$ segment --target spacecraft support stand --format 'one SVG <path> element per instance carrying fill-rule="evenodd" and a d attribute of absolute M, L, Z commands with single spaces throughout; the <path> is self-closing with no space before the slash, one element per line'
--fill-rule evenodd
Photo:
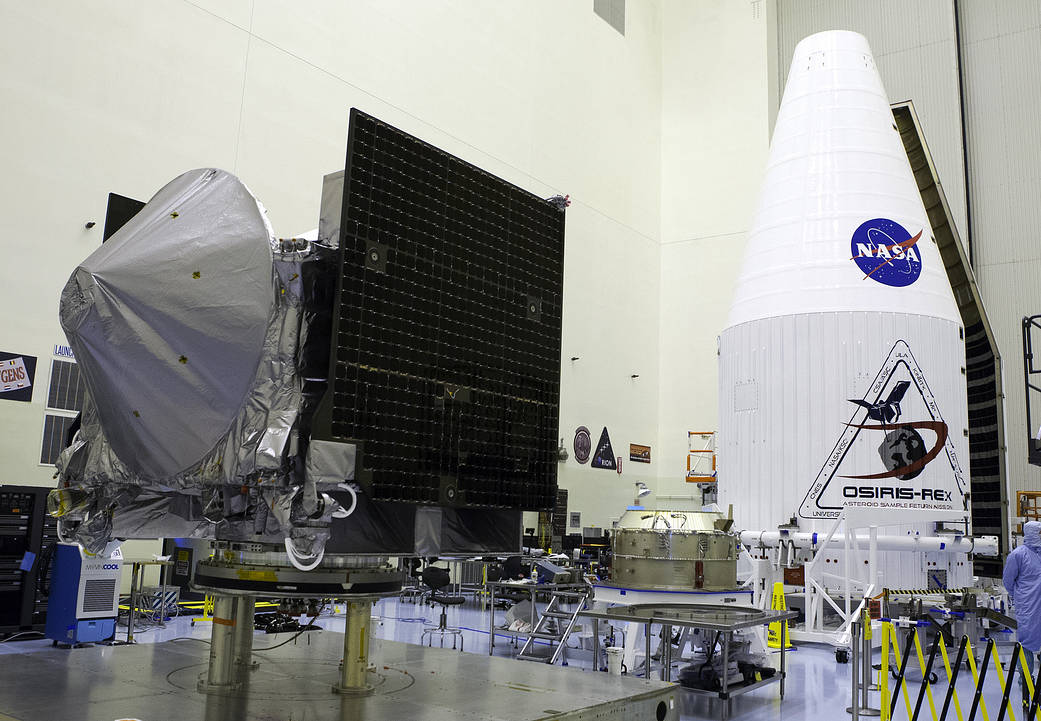
<path fill-rule="evenodd" d="M 370 637 L 370 626 L 372 606 L 372 600 L 352 600 L 347 603 L 343 655 L 339 682 L 333 686 L 333 691 L 340 694 L 365 695 L 372 692 L 373 686 L 368 683 L 368 677 Z"/>
<path fill-rule="evenodd" d="M 254 622 L 256 598 L 252 596 L 240 596 L 235 598 L 235 609 L 236 623 L 233 635 L 234 666 L 237 671 L 254 669 L 259 665 L 252 660 L 252 649 L 255 626 Z"/>
<path fill-rule="evenodd" d="M 200 678 L 198 688 L 199 692 L 217 694 L 237 691 L 242 685 L 246 674 L 252 667 L 253 620 L 255 607 L 255 598 L 251 596 L 238 597 L 227 595 L 217 595 L 214 599 L 214 613 L 212 623 L 211 643 L 208 667 L 205 679 Z"/>
<path fill-rule="evenodd" d="M 813 554 L 804 571 L 805 621 L 801 629 L 793 629 L 793 638 L 844 645 L 850 644 L 850 625 L 859 617 L 865 606 L 865 599 L 875 595 L 882 587 L 879 553 L 887 551 L 993 555 L 997 553 L 997 538 L 988 536 L 977 537 L 961 535 L 904 536 L 880 535 L 879 527 L 906 523 L 908 515 L 892 509 L 886 513 L 890 518 L 882 519 L 846 508 L 842 510 L 827 533 L 796 532 L 791 530 L 743 531 L 740 535 L 742 543 L 754 549 L 776 549 L 772 561 L 752 562 L 754 604 L 761 608 L 767 608 L 773 583 L 783 579 L 783 568 L 790 564 L 796 549 L 810 550 Z M 823 570 L 822 558 L 841 550 L 847 572 L 836 573 Z M 824 624 L 826 602 L 841 620 L 838 628 L 826 628 Z M 842 595 L 842 606 L 831 597 Z"/>

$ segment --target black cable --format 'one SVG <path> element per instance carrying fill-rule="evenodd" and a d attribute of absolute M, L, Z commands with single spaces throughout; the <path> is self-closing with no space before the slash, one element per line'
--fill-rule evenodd
<path fill-rule="evenodd" d="M 252 649 L 256 652 L 263 652 L 273 650 L 285 645 L 293 641 L 306 631 L 313 630 L 310 627 L 321 614 L 325 607 L 324 602 L 313 617 L 311 617 L 310 621 L 304 626 L 294 635 L 285 641 L 270 647 L 261 649 Z"/>
<path fill-rule="evenodd" d="M 697 678 L 701 679 L 705 667 L 708 666 L 711 672 L 711 664 L 714 654 L 716 646 L 717 646 L 722 635 L 722 632 L 717 632 L 711 646 L 707 649 L 705 662 L 698 667 L 697 674 Z M 727 673 L 727 669 L 723 668 L 723 674 Z M 649 673 L 647 677 L 649 678 Z"/>
<path fill-rule="evenodd" d="M 415 678 L 409 671 L 388 666 L 384 668 L 402 673 L 410 679 L 410 683 L 402 688 L 386 692 L 382 695 L 388 695 L 400 692 L 412 687 L 416 682 Z"/>

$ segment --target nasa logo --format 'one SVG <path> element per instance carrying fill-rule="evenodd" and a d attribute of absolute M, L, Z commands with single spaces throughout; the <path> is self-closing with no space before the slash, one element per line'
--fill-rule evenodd
<path fill-rule="evenodd" d="M 904 287 L 912 284 L 921 276 L 922 264 L 920 255 L 916 245 L 924 231 L 913 236 L 903 227 L 894 221 L 883 218 L 876 218 L 862 223 L 853 233 L 851 243 L 851 258 L 865 275 L 864 280 L 868 278 L 892 287 Z"/>

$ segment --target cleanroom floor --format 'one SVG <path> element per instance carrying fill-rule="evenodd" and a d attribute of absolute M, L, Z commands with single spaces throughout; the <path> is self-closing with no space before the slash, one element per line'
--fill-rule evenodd
<path fill-rule="evenodd" d="M 787 654 L 788 672 L 785 700 L 778 699 L 778 686 L 773 684 L 734 698 L 731 719 L 784 719 L 831 720 L 846 718 L 845 708 L 849 705 L 850 666 L 837 664 L 831 646 L 805 644 Z M 17 711 L 25 709 L 28 701 L 44 702 L 49 694 L 77 688 L 88 681 L 78 677 L 87 672 L 69 660 L 82 650 L 54 648 L 48 640 L 32 639 L 0 643 L 0 679 L 14 679 L 29 654 L 34 656 L 33 661 L 43 661 L 34 654 L 60 655 L 67 657 L 48 665 L 49 672 L 63 677 L 40 678 L 29 686 L 14 687 L 8 683 L 0 683 L 0 721 L 22 718 Z M 424 625 L 436 625 L 441 608 L 402 602 L 393 597 L 375 603 L 373 615 L 382 618 L 382 625 L 375 628 L 374 635 L 381 638 L 418 645 Z M 146 626 L 135 632 L 138 644 L 163 644 L 172 655 L 181 654 L 183 645 L 196 646 L 197 642 L 184 639 L 208 640 L 211 626 L 207 623 L 191 624 L 190 617 L 182 616 L 167 622 L 166 627 Z M 473 600 L 464 605 L 448 608 L 448 624 L 463 629 L 465 653 L 487 654 L 488 615 Z M 680 692 L 679 697 L 681 719 L 719 719 L 719 701 Z M 592 664 L 590 651 L 569 650 L 569 666 L 589 669 Z M 324 615 L 316 621 L 324 630 L 343 633 L 343 615 Z M 289 633 L 271 635 L 258 633 L 255 639 L 256 649 L 270 646 L 292 637 Z M 517 653 L 506 631 L 496 642 L 495 655 L 507 657 Z M 995 680 L 988 678 L 986 698 L 994 711 L 1001 697 Z M 971 701 L 971 679 L 969 683 L 958 683 L 964 712 Z M 526 673 L 531 673 L 531 663 L 516 661 L 517 681 L 522 682 Z M 306 632 L 293 642 L 299 652 L 307 652 L 308 641 Z M 118 654 L 124 649 L 117 646 L 104 649 L 105 654 Z M 330 659 L 329 675 L 334 676 L 337 659 Z M 904 718 L 902 699 L 896 718 Z M 872 692 L 872 703 L 877 706 L 878 692 Z M 911 688 L 913 704 L 917 688 L 915 683 Z M 920 718 L 929 718 L 927 704 Z M 83 719 L 94 719 L 85 708 Z M 141 721 L 152 721 L 152 717 L 140 716 Z M 125 627 L 120 626 L 120 636 L 125 637 Z M 263 664 L 263 655 L 258 653 L 257 659 Z M 501 610 L 497 617 L 501 624 L 503 616 Z"/>

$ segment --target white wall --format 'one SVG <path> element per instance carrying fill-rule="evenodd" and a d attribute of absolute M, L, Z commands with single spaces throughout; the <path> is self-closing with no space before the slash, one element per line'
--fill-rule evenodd
<path fill-rule="evenodd" d="M 1027 437 L 1036 434 L 1041 397 L 1034 395 L 1034 429 L 1026 426 L 1022 353 L 1021 318 L 1041 314 L 1041 245 L 1038 241 L 1038 228 L 1041 223 L 1041 135 L 1037 121 L 1041 113 L 1041 89 L 1036 71 L 1041 60 L 1041 5 L 1031 0 L 976 0 L 960 2 L 969 154 L 970 197 L 977 277 L 1003 360 L 1005 401 L 1008 489 L 1011 519 L 1015 520 L 1015 492 L 1019 490 L 1041 490 L 1041 469 L 1027 463 Z"/>
<path fill-rule="evenodd" d="M 717 338 L 726 321 L 769 146 L 770 89 L 769 61 L 770 3 L 734 2 L 730 0 L 666 0 L 664 5 L 663 44 L 661 312 L 660 349 L 661 358 L 659 495 L 682 495 L 694 492 L 697 486 L 685 483 L 687 431 L 717 431 Z"/>
<path fill-rule="evenodd" d="M 583 523 L 609 524 L 628 500 L 633 481 L 654 477 L 658 464 L 634 469 L 623 450 L 630 441 L 657 446 L 661 91 L 661 12 L 657 1 L 630 2 L 624 37 L 593 13 L 591 2 L 516 1 L 476 5 L 462 0 L 422 3 L 399 0 L 364 0 L 293 3 L 286 0 L 167 0 L 86 4 L 43 0 L 0 5 L 5 41 L 0 47 L 0 90 L 7 110 L 0 117 L 6 159 L 0 185 L 0 228 L 9 252 L 0 277 L 6 319 L 0 327 L 0 349 L 39 356 L 38 384 L 31 405 L 0 400 L 0 483 L 49 484 L 54 469 L 38 465 L 48 362 L 55 343 L 65 342 L 57 318 L 58 296 L 73 267 L 100 244 L 107 192 L 148 199 L 163 183 L 189 168 L 214 165 L 237 173 L 266 205 L 277 233 L 290 235 L 316 226 L 322 174 L 343 167 L 348 109 L 354 105 L 538 194 L 570 193 L 574 201 L 566 222 L 564 356 L 581 360 L 562 364 L 561 432 L 569 446 L 575 426 L 610 427 L 616 453 L 626 456 L 622 475 L 580 467 L 573 459 L 561 467 L 560 484 L 572 490 L 572 507 L 584 511 Z"/>

